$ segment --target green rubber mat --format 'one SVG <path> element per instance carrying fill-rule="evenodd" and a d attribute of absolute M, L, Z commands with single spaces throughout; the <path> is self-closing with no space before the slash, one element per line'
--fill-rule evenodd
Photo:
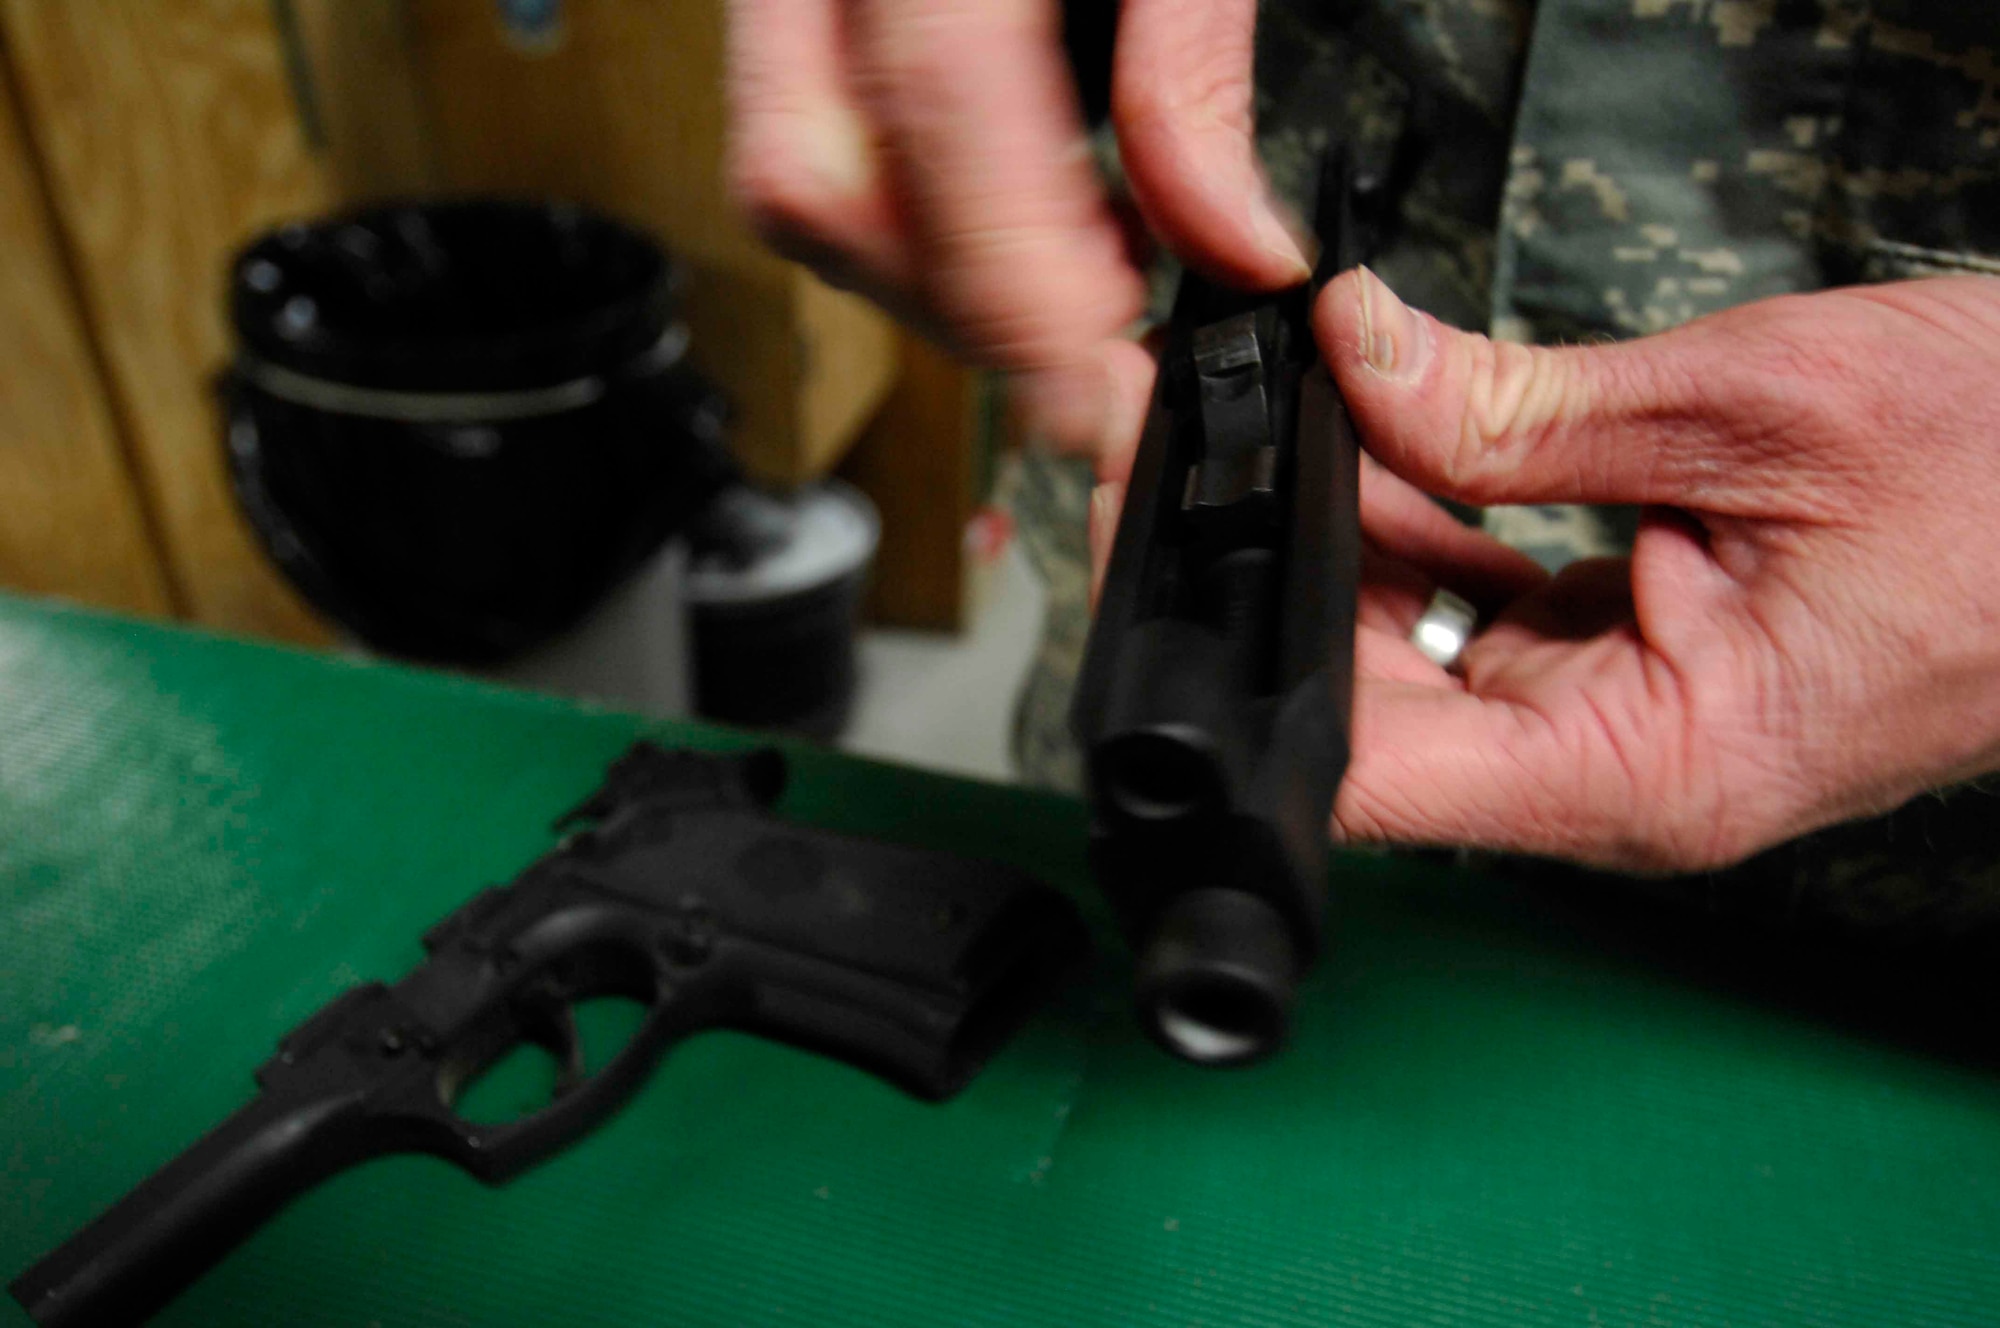
<path fill-rule="evenodd" d="M 608 1127 L 509 1187 L 489 1191 L 431 1158 L 387 1159 L 339 1177 L 288 1210 L 163 1316 L 176 1325 L 1298 1324 L 1924 1324 L 2000 1322 L 2000 1079 L 1989 1062 L 1760 987 L 1754 961 L 1709 965 L 1548 891 L 1402 858 L 1352 856 L 1336 864 L 1343 933 L 1306 993 L 1295 1043 L 1278 1061 L 1240 1072 L 1200 1071 L 1169 1061 L 1137 1037 L 1123 1014 L 1124 959 L 1107 939 L 1097 968 L 950 1105 L 924 1106 L 845 1066 L 726 1033 L 689 1041 Z M 636 733 L 718 747 L 743 741 L 718 731 L 669 729 L 401 669 L 346 664 L 0 599 L 0 1269 L 10 1276 L 248 1097 L 251 1073 L 282 1033 L 351 982 L 404 972 L 428 923 L 547 848 L 547 827 Z M 785 810 L 815 823 L 1012 860 L 1085 897 L 1082 809 L 1062 800 L 801 752 Z"/>

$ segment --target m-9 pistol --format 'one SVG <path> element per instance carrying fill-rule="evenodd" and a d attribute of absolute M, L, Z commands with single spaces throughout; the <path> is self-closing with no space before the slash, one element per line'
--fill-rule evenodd
<path fill-rule="evenodd" d="M 1009 867 L 809 829 L 771 816 L 786 764 L 774 749 L 729 757 L 670 751 L 640 743 L 613 765 L 603 786 L 564 822 L 576 831 L 512 882 L 479 894 L 424 935 L 425 960 L 398 982 L 355 986 L 291 1032 L 257 1074 L 258 1096 L 12 1283 L 11 1292 L 41 1325 L 101 1327 L 146 1319 L 285 1204 L 329 1175 L 371 1158 L 404 1151 L 435 1154 L 489 1184 L 504 1182 L 590 1131 L 633 1095 L 674 1042 L 706 1028 L 734 1028 L 792 1043 L 869 1069 L 923 1099 L 944 1099 L 960 1089 L 1085 950 L 1083 924 L 1067 900 Z M 504 1124 L 472 1123 L 453 1109 L 468 1086 L 524 1042 L 545 1048 L 561 1068 L 549 1105 Z M 606 995 L 641 1003 L 643 1022 L 603 1068 L 587 1073 L 572 1009 Z"/>

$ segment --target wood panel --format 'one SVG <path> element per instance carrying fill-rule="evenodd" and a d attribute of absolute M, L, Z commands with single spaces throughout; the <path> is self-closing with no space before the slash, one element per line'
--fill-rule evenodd
<path fill-rule="evenodd" d="M 867 302 L 823 284 L 806 269 L 795 269 L 797 341 L 800 364 L 798 454 L 801 474 L 818 475 L 831 469 L 893 392 L 900 379 L 902 342 L 894 325 Z"/>
<path fill-rule="evenodd" d="M 0 268 L 0 492 L 7 507 L 0 519 L 0 584 L 34 593 L 55 594 L 118 610 L 152 614 L 172 612 L 172 596 L 125 461 L 112 414 L 65 267 L 38 172 L 15 114 L 15 92 L 4 64 L 0 64 Z"/>
<path fill-rule="evenodd" d="M 902 349 L 902 371 L 885 404 L 862 433 L 840 474 L 868 494 L 882 517 L 882 534 L 865 611 L 871 622 L 941 630 L 961 630 L 967 617 L 972 569 L 966 546 L 967 526 L 978 500 L 975 471 L 979 382 L 975 374 L 933 345 L 909 334 Z"/>
<path fill-rule="evenodd" d="M 417 196 L 439 185 L 425 97 L 417 79 L 405 0 L 289 0 L 304 61 L 304 78 L 332 195 L 345 205 Z"/>
<path fill-rule="evenodd" d="M 686 303 L 696 362 L 730 394 L 736 410 L 733 438 L 745 462 L 765 479 L 793 483 L 826 471 L 879 403 L 895 373 L 896 335 L 887 319 L 852 296 L 829 290 L 768 251 L 737 218 L 724 187 L 723 0 L 600 0 L 567 6 L 555 40 L 526 49 L 509 41 L 490 0 L 410 0 L 411 33 L 433 128 L 440 177 L 455 190 L 554 193 L 596 206 L 653 230 L 691 267 Z"/>
<path fill-rule="evenodd" d="M 299 640 L 324 640 L 328 633 L 265 561 L 230 500 L 220 452 L 211 378 L 226 359 L 228 340 L 221 304 L 228 255 L 249 233 L 279 219 L 312 212 L 329 200 L 326 176 L 303 142 L 269 5 L 260 0 L 0 0 L 5 40 L 86 305 L 162 535 L 169 566 L 194 618 L 213 626 Z"/>

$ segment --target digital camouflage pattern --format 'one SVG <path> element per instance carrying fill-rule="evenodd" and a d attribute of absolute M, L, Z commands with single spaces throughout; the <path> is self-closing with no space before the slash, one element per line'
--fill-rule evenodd
<path fill-rule="evenodd" d="M 1063 458 L 1029 450 L 1002 471 L 993 501 L 1014 512 L 1023 551 L 1046 587 L 1043 635 L 1015 709 L 1012 750 L 1017 770 L 1024 783 L 1074 793 L 1083 789 L 1081 753 L 1069 730 L 1069 706 L 1080 669 L 1090 624 L 1087 514 L 1093 479 L 1091 464 L 1082 458 Z"/>
<path fill-rule="evenodd" d="M 2000 275 L 2000 4 L 1984 0 L 1539 0 L 1265 0 L 1258 37 L 1259 147 L 1276 189 L 1302 209 L 1320 151 L 1333 133 L 1399 145 L 1400 224 L 1373 266 L 1399 294 L 1447 323 L 1541 344 L 1645 335 L 1748 300 L 1841 284 L 1963 272 Z M 1809 835 L 1727 872 L 1647 885 L 1703 907 L 1798 928 L 1862 929 L 1921 937 L 2000 935 L 2000 800 L 1972 785 L 1919 800 L 1890 816 Z M 1086 579 L 1081 535 L 1089 473 L 1075 464 L 1030 457 L 1021 526 L 1030 533 L 1055 521 L 1075 537 L 1028 536 L 1051 583 L 1051 632 L 1017 725 L 1024 778 L 1075 789 L 1078 765 L 1066 733 L 1067 696 L 1081 658 Z M 1547 506 L 1488 510 L 1485 526 L 1547 566 L 1629 551 L 1636 512 Z"/>
<path fill-rule="evenodd" d="M 1766 296 L 1857 281 L 1953 270 L 1989 270 L 2000 245 L 2000 5 L 1943 0 L 1548 0 L 1537 15 L 1510 159 L 1492 304 L 1496 335 L 1540 341 L 1655 332 L 1711 311 Z"/>

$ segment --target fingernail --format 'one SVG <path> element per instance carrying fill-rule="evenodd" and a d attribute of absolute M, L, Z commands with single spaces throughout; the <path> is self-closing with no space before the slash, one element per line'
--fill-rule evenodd
<path fill-rule="evenodd" d="M 1063 451 L 1090 451 L 1100 446 L 1110 425 L 1113 385 L 1108 367 L 1095 353 L 1088 353 L 1071 362 L 1032 371 L 1016 380 L 1014 390 L 1027 426 L 1041 441 Z"/>
<path fill-rule="evenodd" d="M 1262 248 L 1286 266 L 1292 281 L 1305 281 L 1311 277 L 1311 268 L 1297 239 L 1279 214 L 1277 206 L 1268 195 L 1261 192 L 1254 197 L 1251 216 L 1253 230 Z"/>
<path fill-rule="evenodd" d="M 1430 341 L 1423 321 L 1366 266 L 1358 268 L 1359 314 L 1362 357 L 1371 369 L 1383 377 L 1405 382 L 1421 372 Z"/>

